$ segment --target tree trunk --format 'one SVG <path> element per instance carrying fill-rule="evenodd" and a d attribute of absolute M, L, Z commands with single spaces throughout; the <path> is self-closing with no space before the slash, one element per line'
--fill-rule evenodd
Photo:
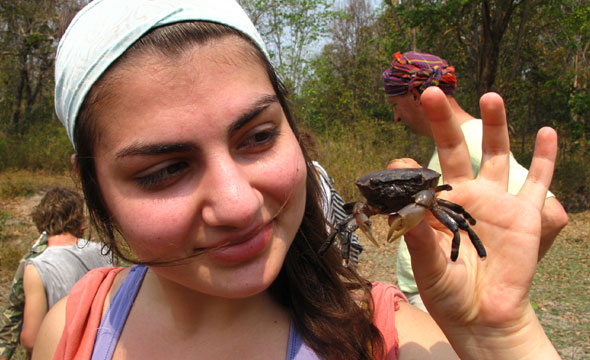
<path fill-rule="evenodd" d="M 26 63 L 26 51 L 20 54 L 19 59 L 19 72 L 18 74 L 19 78 L 17 87 L 15 93 L 12 109 L 12 123 L 15 125 L 19 124 L 22 120 L 23 114 L 22 110 L 23 104 L 23 100 L 25 89 L 27 85 L 28 77 Z"/>
<path fill-rule="evenodd" d="M 476 87 L 478 98 L 485 93 L 493 90 L 495 81 L 500 53 L 500 47 L 503 36 L 506 30 L 514 9 L 514 0 L 501 0 L 495 1 L 492 7 L 489 0 L 485 0 L 481 3 L 482 29 L 482 39 L 479 52 L 477 80 Z"/>

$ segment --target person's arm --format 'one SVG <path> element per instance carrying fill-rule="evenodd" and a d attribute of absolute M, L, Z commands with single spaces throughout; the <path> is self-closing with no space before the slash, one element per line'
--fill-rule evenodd
<path fill-rule="evenodd" d="M 541 214 L 542 220 L 541 237 L 541 241 L 539 249 L 539 261 L 547 253 L 559 233 L 567 224 L 569 220 L 567 213 L 559 201 L 554 197 L 548 197 L 545 201 Z"/>
<path fill-rule="evenodd" d="M 399 360 L 410 359 L 458 359 L 457 355 L 449 343 L 444 334 L 433 319 L 425 312 L 405 302 L 399 302 L 400 310 L 396 311 L 395 320 L 399 341 Z"/>
<path fill-rule="evenodd" d="M 25 268 L 23 282 L 25 297 L 25 305 L 23 321 L 23 327 L 20 338 L 21 344 L 29 354 L 32 351 L 35 340 L 43 319 L 48 311 L 47 300 L 44 287 L 43 282 L 37 270 L 34 265 L 28 264 Z"/>
<path fill-rule="evenodd" d="M 10 358 L 16 349 L 19 343 L 19 336 L 23 318 L 24 301 L 23 284 L 24 267 L 26 260 L 33 254 L 30 252 L 20 260 L 12 281 L 11 290 L 6 307 L 2 311 L 0 315 L 0 360 L 6 360 Z"/>
<path fill-rule="evenodd" d="M 59 342 L 65 327 L 66 311 L 66 307 L 68 296 L 66 296 L 53 305 L 45 317 L 41 326 L 38 332 L 37 341 L 35 342 L 34 351 L 32 357 L 33 360 L 38 360 L 51 359 L 55 353 Z"/>

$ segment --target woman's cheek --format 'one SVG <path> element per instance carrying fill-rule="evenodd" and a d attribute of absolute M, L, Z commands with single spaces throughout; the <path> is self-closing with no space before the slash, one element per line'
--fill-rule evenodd
<path fill-rule="evenodd" d="M 166 253 L 184 248 L 183 244 L 190 232 L 193 217 L 187 215 L 187 209 L 177 197 L 176 201 L 142 201 L 130 207 L 131 211 L 124 214 L 118 212 L 116 216 L 118 226 L 127 242 L 136 254 L 136 255 L 145 260 L 156 258 L 160 258 Z"/>
<path fill-rule="evenodd" d="M 284 152 L 281 156 L 277 156 L 277 161 L 269 164 L 261 174 L 261 178 L 268 183 L 268 187 L 274 190 L 277 197 L 282 195 L 284 197 L 283 202 L 291 199 L 298 191 L 305 190 L 306 178 L 306 171 L 305 160 L 298 144 L 293 137 L 294 143 L 290 152 Z"/>

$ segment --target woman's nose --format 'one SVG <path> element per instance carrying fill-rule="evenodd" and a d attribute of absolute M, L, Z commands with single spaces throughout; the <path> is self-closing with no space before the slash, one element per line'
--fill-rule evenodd
<path fill-rule="evenodd" d="M 210 226 L 218 226 L 241 227 L 250 225 L 255 219 L 261 208 L 263 200 L 263 196 L 259 190 L 253 186 L 251 174 L 245 166 L 241 166 L 233 162 L 216 164 L 208 168 L 200 185 L 203 196 L 202 218 L 205 223 Z"/>

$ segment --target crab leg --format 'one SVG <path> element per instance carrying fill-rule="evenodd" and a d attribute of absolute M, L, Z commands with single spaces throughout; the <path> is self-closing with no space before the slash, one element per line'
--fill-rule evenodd
<path fill-rule="evenodd" d="M 335 239 L 338 234 L 338 230 L 334 230 L 329 236 L 328 238 L 322 245 L 318 251 L 318 253 L 320 256 L 324 254 L 330 246 L 334 243 Z"/>
<path fill-rule="evenodd" d="M 434 189 L 435 193 L 437 193 L 441 191 L 450 191 L 452 190 L 452 186 L 448 184 L 443 184 L 438 186 Z"/>
<path fill-rule="evenodd" d="M 369 239 L 378 249 L 380 246 L 378 242 L 377 242 L 372 233 L 371 226 L 371 222 L 368 218 L 366 211 L 365 204 L 361 202 L 354 203 L 352 211 L 356 223 L 356 227 L 350 231 L 353 231 L 360 228 L 363 232 Z"/>
<path fill-rule="evenodd" d="M 340 233 L 340 239 L 341 239 L 340 243 L 341 253 L 342 260 L 345 267 L 348 267 L 350 262 L 349 262 L 351 247 L 351 234 L 353 233 L 346 231 Z"/>
<path fill-rule="evenodd" d="M 365 214 L 361 212 L 355 212 L 356 223 L 357 223 L 358 228 L 362 230 L 365 235 L 369 238 L 377 248 L 381 248 L 379 244 L 374 237 L 372 233 L 371 227 L 371 222 Z"/>
<path fill-rule="evenodd" d="M 338 224 L 334 226 L 334 229 L 327 239 L 322 245 L 318 251 L 318 255 L 323 255 L 327 250 L 334 242 L 337 236 L 338 236 L 345 232 L 350 231 L 354 231 L 357 227 L 354 219 L 354 215 L 349 215 Z M 352 230 L 349 229 L 352 228 Z"/>
<path fill-rule="evenodd" d="M 451 209 L 449 209 L 443 206 L 439 207 L 452 218 L 453 218 L 459 227 L 461 229 L 467 232 L 468 235 L 480 258 L 485 259 L 487 255 L 485 248 L 483 244 L 479 238 L 472 229 L 468 226 L 466 219 L 463 218 L 458 214 Z M 439 202 L 442 199 L 438 199 Z M 461 214 L 464 216 L 466 214 Z"/>
<path fill-rule="evenodd" d="M 460 240 L 459 227 L 457 223 L 453 217 L 449 213 L 445 211 L 440 207 L 435 205 L 431 209 L 434 216 L 444 225 L 452 231 L 454 235 L 452 243 L 451 254 L 450 258 L 453 262 L 457 260 L 459 251 L 460 244 Z M 466 221 L 461 218 L 464 222 Z"/>
<path fill-rule="evenodd" d="M 440 206 L 444 209 L 445 208 L 449 209 L 455 212 L 456 213 L 460 214 L 470 223 L 468 224 L 474 225 L 476 224 L 476 220 L 461 206 L 457 204 L 450 201 L 438 198 L 437 197 L 437 201 Z"/>

